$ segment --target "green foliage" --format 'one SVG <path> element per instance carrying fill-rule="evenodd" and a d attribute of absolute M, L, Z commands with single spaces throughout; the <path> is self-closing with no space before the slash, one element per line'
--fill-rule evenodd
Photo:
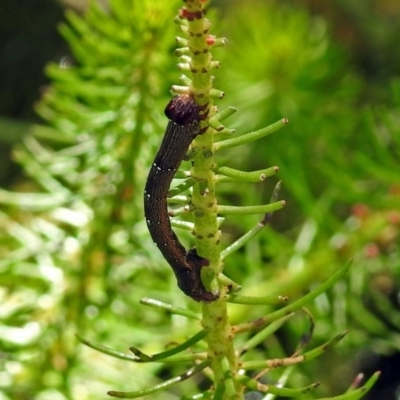
<path fill-rule="evenodd" d="M 284 212 L 274 216 L 275 226 L 289 230 L 288 235 L 294 239 L 293 244 L 270 230 L 247 245 L 246 251 L 235 257 L 227 267 L 227 273 L 254 293 L 285 294 L 297 296 L 338 269 L 347 258 L 356 258 L 349 281 L 319 299 L 311 309 L 318 318 L 315 337 L 321 339 L 331 330 L 350 328 L 350 335 L 343 346 L 367 346 L 389 355 L 397 349 L 398 329 L 392 322 L 397 309 L 395 298 L 399 280 L 398 167 L 399 158 L 398 81 L 393 82 L 393 109 L 373 105 L 363 106 L 359 97 L 361 81 L 355 76 L 340 49 L 330 41 L 325 23 L 319 19 L 312 19 L 302 12 L 296 13 L 272 4 L 252 2 L 251 7 L 240 13 L 236 7 L 227 18 L 229 24 L 226 34 L 232 42 L 223 62 L 231 67 L 219 78 L 236 89 L 229 93 L 228 101 L 247 110 L 237 116 L 240 126 L 265 124 L 273 114 L 290 118 L 288 131 L 268 139 L 264 147 L 259 143 L 248 151 L 229 154 L 238 164 L 257 168 L 267 160 L 270 165 L 279 165 L 288 205 Z M 264 192 L 235 191 L 234 201 L 241 204 L 266 196 Z M 297 322 L 286 326 L 288 336 L 302 335 Z M 315 360 L 316 370 L 326 367 Z M 272 259 L 266 269 L 265 262 Z M 276 273 L 283 268 L 285 273 Z M 327 382 L 334 384 L 328 376 Z"/>
<path fill-rule="evenodd" d="M 261 2 L 254 1 L 240 4 L 226 16 L 227 23 L 226 34 L 231 42 L 222 62 L 230 67 L 218 78 L 232 89 L 227 97 L 230 104 L 240 104 L 240 112 L 237 119 L 239 126 L 262 126 L 282 117 L 289 118 L 289 131 L 272 137 L 264 146 L 259 144 L 249 147 L 246 153 L 239 155 L 243 165 L 250 163 L 253 168 L 259 168 L 266 160 L 269 165 L 278 165 L 280 169 L 279 177 L 285 182 L 283 186 L 296 200 L 297 208 L 289 208 L 286 226 L 293 227 L 292 219 L 304 214 L 311 215 L 320 221 L 325 218 L 323 208 L 313 206 L 329 183 L 320 171 L 326 157 L 331 154 L 330 141 L 345 146 L 348 135 L 354 128 L 356 121 L 352 110 L 357 104 L 360 82 L 346 62 L 345 54 L 330 39 L 326 22 L 318 18 L 312 18 L 303 11 L 278 6 L 273 2 Z"/>
<path fill-rule="evenodd" d="M 156 131 L 162 131 L 161 110 L 167 99 L 168 75 L 172 70 L 170 52 L 174 32 L 171 23 L 176 8 L 148 1 L 138 2 L 114 1 L 107 12 L 93 4 L 84 18 L 68 13 L 69 24 L 60 29 L 74 52 L 74 65 L 68 60 L 49 67 L 48 72 L 54 83 L 38 106 L 38 113 L 49 122 L 51 129 L 37 126 L 15 150 L 15 157 L 32 178 L 21 194 L 1 192 L 2 211 L 1 216 L 1 261 L 2 303 L 2 325 L 1 346 L 6 355 L 4 369 L 10 384 L 1 389 L 12 399 L 25 398 L 28 393 L 38 399 L 54 396 L 85 399 L 105 393 L 106 387 L 87 385 L 85 375 L 94 368 L 98 378 L 91 381 L 117 382 L 125 379 L 117 373 L 119 366 L 105 362 L 104 368 L 96 369 L 97 359 L 77 352 L 75 333 L 95 332 L 94 336 L 108 340 L 113 326 L 113 343 L 128 343 L 132 334 L 123 328 L 134 317 L 137 322 L 146 317 L 159 325 L 160 332 L 149 340 L 158 342 L 168 331 L 161 329 L 167 318 L 148 314 L 144 318 L 136 307 L 139 297 L 168 287 L 169 271 L 162 267 L 144 226 L 141 195 L 147 167 L 159 139 Z M 145 338 L 138 328 L 135 342 L 140 344 Z M 141 282 L 133 290 L 132 281 Z M 152 274 L 157 276 L 150 281 L 147 277 Z M 135 374 L 140 377 L 142 369 Z"/>
<path fill-rule="evenodd" d="M 106 12 L 93 3 L 84 17 L 68 14 L 69 24 L 60 28 L 75 57 L 47 69 L 53 83 L 36 109 L 49 126 L 34 126 L 14 153 L 29 179 L 14 192 L 0 191 L 0 283 L 0 334 L 3 399 L 101 399 L 110 387 L 136 391 L 182 371 L 172 363 L 164 369 L 157 365 L 130 364 L 121 372 L 121 362 L 78 345 L 75 332 L 123 352 L 132 344 L 149 353 L 157 353 L 168 341 L 184 342 L 197 325 L 184 318 L 139 307 L 138 300 L 146 295 L 181 304 L 184 300 L 175 287 L 175 281 L 151 243 L 142 217 L 142 189 L 149 164 L 158 144 L 165 121 L 161 112 L 168 99 L 167 92 L 177 76 L 171 54 L 176 31 L 171 22 L 181 2 L 113 0 Z M 280 8 L 277 4 L 245 1 L 223 14 L 224 21 L 219 27 L 230 40 L 228 51 L 218 54 L 225 68 L 216 78 L 227 93 L 227 102 L 238 107 L 237 128 L 264 126 L 284 116 L 289 118 L 291 126 L 262 144 L 229 151 L 230 167 L 250 170 L 278 164 L 289 208 L 274 217 L 277 226 L 288 232 L 280 236 L 270 229 L 226 261 L 226 273 L 244 286 L 244 294 L 275 295 L 287 294 L 294 299 L 328 278 L 350 258 L 356 258 L 349 278 L 309 306 L 317 319 L 315 345 L 325 342 L 331 334 L 350 328 L 350 334 L 342 346 L 353 349 L 367 344 L 386 354 L 398 348 L 397 308 L 390 299 L 396 292 L 399 279 L 398 218 L 398 171 L 400 84 L 393 82 L 394 108 L 360 107 L 359 91 L 361 83 L 350 68 L 343 51 L 331 43 L 325 21 L 313 19 L 300 10 Z M 279 331 L 289 338 L 283 345 L 275 335 L 259 343 L 254 350 L 260 359 L 284 357 L 293 350 L 306 329 L 298 317 Z M 315 360 L 289 377 L 291 386 L 306 386 L 313 379 L 323 379 L 327 397 L 349 386 L 348 376 L 339 384 L 318 374 L 336 361 L 325 357 L 320 364 Z M 227 202 L 240 205 L 263 204 L 270 196 L 272 184 L 253 190 L 225 185 L 220 197 Z M 241 218 L 228 224 L 223 243 L 230 243 L 254 225 L 256 218 Z M 234 321 L 248 320 L 260 314 L 252 308 L 231 305 L 231 316 Z M 204 381 L 187 380 L 179 393 L 169 392 L 151 398 L 171 399 L 196 390 Z M 374 305 L 375 314 L 365 306 L 363 297 Z M 274 306 L 263 306 L 266 315 Z M 304 394 L 303 399 L 315 398 L 314 394 Z"/>

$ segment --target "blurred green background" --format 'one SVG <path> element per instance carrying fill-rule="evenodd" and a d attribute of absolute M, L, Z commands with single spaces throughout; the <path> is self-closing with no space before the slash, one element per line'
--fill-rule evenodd
<path fill-rule="evenodd" d="M 131 365 L 80 346 L 74 335 L 79 332 L 84 337 L 124 352 L 132 344 L 150 353 L 160 351 L 166 343 L 182 341 L 198 328 L 191 322 L 139 305 L 139 298 L 149 296 L 196 310 L 200 307 L 177 291 L 170 269 L 155 250 L 143 221 L 142 192 L 148 169 L 166 123 L 162 114 L 172 84 L 178 84 L 174 37 L 180 33 L 172 21 L 182 2 L 111 0 L 89 8 L 84 1 L 0 0 L 0 399 L 70 400 L 103 399 L 109 389 L 136 390 L 183 372 L 179 366 Z M 400 48 L 397 44 L 400 21 L 400 4 L 390 0 L 272 1 L 214 0 L 209 14 L 213 33 L 228 38 L 227 47 L 215 49 L 214 58 L 223 62 L 220 70 L 215 71 L 215 87 L 227 93 L 224 100 L 215 102 L 221 109 L 231 104 L 239 111 L 224 124 L 240 133 L 260 128 L 287 116 L 289 126 L 262 141 L 218 155 L 218 164 L 250 171 L 278 164 L 287 208 L 275 214 L 271 224 L 254 240 L 225 262 L 226 274 L 243 286 L 243 294 L 284 294 L 294 299 L 309 291 L 350 259 L 355 259 L 349 277 L 308 307 L 317 321 L 310 349 L 348 328 L 351 332 L 337 348 L 323 357 L 296 368 L 288 383 L 295 387 L 321 380 L 321 388 L 305 400 L 342 393 L 358 374 L 382 370 L 381 379 L 366 399 L 397 400 L 399 392 L 400 342 L 399 284 L 400 280 L 399 239 L 400 215 Z M 256 350 L 261 358 L 290 355 L 307 329 L 304 317 L 298 316 Z M 219 185 L 220 203 L 239 205 L 265 204 L 270 197 L 276 179 L 255 186 Z M 229 217 L 223 227 L 223 247 L 249 230 L 261 217 Z M 203 388 L 208 381 L 196 378 L 155 399 L 175 399 Z M 259 317 L 271 308 L 231 306 L 233 323 Z"/>

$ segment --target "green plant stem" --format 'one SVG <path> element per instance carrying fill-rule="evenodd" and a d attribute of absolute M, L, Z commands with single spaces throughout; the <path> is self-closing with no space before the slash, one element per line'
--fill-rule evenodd
<path fill-rule="evenodd" d="M 235 182 L 239 181 L 244 182 L 263 182 L 266 178 L 274 175 L 278 172 L 279 168 L 275 166 L 276 167 L 272 167 L 257 171 L 247 172 L 234 169 L 227 167 L 223 167 L 217 168 L 216 172 L 221 175 L 216 177 L 219 182 Z M 230 178 L 232 179 L 225 179 Z"/>
<path fill-rule="evenodd" d="M 344 276 L 347 272 L 351 266 L 351 262 L 350 262 L 344 266 L 340 269 L 332 276 L 328 280 L 321 284 L 315 289 L 306 295 L 290 304 L 287 306 L 275 311 L 268 315 L 255 321 L 245 323 L 237 325 L 232 328 L 235 333 L 246 332 L 263 328 L 265 326 L 270 323 L 279 319 L 290 313 L 298 310 L 314 299 L 318 296 L 326 291 L 330 288 Z"/>
<path fill-rule="evenodd" d="M 280 129 L 288 123 L 288 119 L 284 118 L 266 127 L 256 131 L 234 138 L 225 140 L 215 143 L 214 148 L 215 151 L 220 151 L 218 150 L 226 149 L 238 146 L 255 141 L 261 138 L 269 135 L 275 132 Z"/>
<path fill-rule="evenodd" d="M 264 205 L 254 206 L 226 206 L 222 205 L 217 207 L 218 213 L 226 215 L 229 214 L 243 215 L 246 214 L 258 214 L 267 213 L 275 211 L 282 209 L 286 205 L 285 201 L 279 201 L 274 203 Z"/>
<path fill-rule="evenodd" d="M 230 245 L 225 249 L 221 253 L 221 257 L 224 261 L 225 258 L 239 249 L 256 235 L 269 223 L 271 219 L 273 214 L 272 212 L 267 212 L 264 216 L 262 220 L 258 222 L 256 226 L 246 233 L 240 238 Z M 276 185 L 270 200 L 270 203 L 276 202 L 278 197 L 281 185 L 280 180 Z"/>
<path fill-rule="evenodd" d="M 276 386 L 270 385 L 264 385 L 258 382 L 254 379 L 253 379 L 243 375 L 237 378 L 250 389 L 259 391 L 263 393 L 270 393 L 285 397 L 296 397 L 302 395 L 312 390 L 314 390 L 321 384 L 318 382 L 314 383 L 305 387 L 296 389 L 292 389 L 280 388 Z"/>
<path fill-rule="evenodd" d="M 226 371 L 230 370 L 229 387 L 222 396 L 223 400 L 234 399 L 239 399 L 238 395 L 240 391 L 234 378 L 238 367 L 233 345 L 233 338 L 227 312 L 227 303 L 225 298 L 226 288 L 218 282 L 217 277 L 222 271 L 222 263 L 220 255 L 219 243 L 221 234 L 217 217 L 217 203 L 215 191 L 216 179 L 213 171 L 214 163 L 214 130 L 209 127 L 208 121 L 204 121 L 201 126 L 208 129 L 194 140 L 192 147 L 196 152 L 192 162 L 191 176 L 195 183 L 192 190 L 192 202 L 194 221 L 194 233 L 196 240 L 196 247 L 199 255 L 208 259 L 210 263 L 209 267 L 202 270 L 202 278 L 208 288 L 219 291 L 220 299 L 210 303 L 203 303 L 202 307 L 203 319 L 203 327 L 209 332 L 206 338 L 208 345 L 208 355 L 214 376 L 214 383 L 226 382 Z M 208 108 L 205 114 L 208 118 L 213 116 L 210 110 L 214 110 L 212 100 L 214 96 L 220 97 L 222 93 L 212 88 L 213 81 L 209 70 L 217 65 L 212 61 L 207 42 L 209 22 L 203 15 L 201 19 L 187 20 L 188 46 L 191 51 L 191 62 L 190 69 L 192 73 L 192 77 L 190 90 L 195 96 L 197 103 Z M 203 13 L 204 2 L 200 0 L 186 0 L 185 9 L 191 13 Z"/>
<path fill-rule="evenodd" d="M 149 355 L 144 353 L 136 347 L 129 347 L 130 351 L 143 362 L 150 362 L 159 361 L 164 359 L 175 355 L 187 349 L 206 337 L 207 331 L 203 329 L 185 342 L 173 348 L 157 354 Z"/>
<path fill-rule="evenodd" d="M 250 349 L 254 348 L 280 328 L 288 319 L 292 318 L 294 314 L 292 313 L 272 323 L 252 337 L 238 349 L 237 348 L 238 353 L 242 354 L 249 351 Z M 242 362 L 241 368 L 243 368 L 243 364 Z M 263 365 L 260 369 L 265 367 Z"/>
<path fill-rule="evenodd" d="M 184 317 L 196 320 L 200 320 L 202 318 L 198 314 L 192 311 L 185 308 L 182 308 L 170 305 L 170 304 L 162 302 L 161 301 L 145 297 L 140 300 L 141 304 L 142 304 L 162 310 L 166 311 L 172 314 L 184 316 Z"/>
<path fill-rule="evenodd" d="M 242 363 L 241 367 L 246 370 L 257 370 L 265 368 L 276 368 L 284 366 L 294 365 L 312 360 L 321 355 L 332 348 L 346 336 L 347 330 L 334 337 L 334 338 L 320 346 L 304 354 L 299 356 L 277 359 L 273 359 L 257 361 L 247 361 Z M 260 343 L 267 335 L 265 329 L 252 338 L 242 347 L 241 351 L 245 351 Z M 267 327 L 266 330 L 272 330 L 278 323 L 282 324 L 280 319 Z"/>
<path fill-rule="evenodd" d="M 108 393 L 109 396 L 120 398 L 137 398 L 142 397 L 158 392 L 162 391 L 175 385 L 185 380 L 190 378 L 196 374 L 200 372 L 209 365 L 209 361 L 207 359 L 182 375 L 178 376 L 163 382 L 160 384 L 148 389 L 137 391 L 130 392 L 110 391 Z"/>
<path fill-rule="evenodd" d="M 247 305 L 271 305 L 287 303 L 289 297 L 283 296 L 271 296 L 259 297 L 243 296 L 232 294 L 226 297 L 229 303 Z"/>

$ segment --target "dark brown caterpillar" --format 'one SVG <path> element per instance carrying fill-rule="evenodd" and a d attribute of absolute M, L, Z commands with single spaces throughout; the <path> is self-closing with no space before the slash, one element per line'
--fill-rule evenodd
<path fill-rule="evenodd" d="M 146 182 L 144 194 L 144 212 L 149 231 L 154 241 L 163 255 L 174 271 L 179 288 L 187 295 L 197 301 L 209 302 L 215 300 L 218 296 L 206 290 L 201 280 L 201 268 L 209 265 L 209 261 L 197 255 L 196 250 L 186 250 L 172 230 L 167 205 L 167 195 L 171 182 L 185 155 L 192 141 L 200 133 L 199 122 L 199 108 L 191 95 L 178 95 L 172 99 L 165 109 L 165 114 L 170 120 L 160 147 L 155 157 Z"/>

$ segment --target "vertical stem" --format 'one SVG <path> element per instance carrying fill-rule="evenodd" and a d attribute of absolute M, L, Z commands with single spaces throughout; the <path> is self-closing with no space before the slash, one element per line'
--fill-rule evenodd
<path fill-rule="evenodd" d="M 204 16 L 204 0 L 185 0 L 186 5 L 181 10 L 181 14 L 188 22 L 188 46 L 190 50 L 190 68 L 192 75 L 192 82 L 190 90 L 194 95 L 197 103 L 203 107 L 204 119 L 201 126 L 205 133 L 197 136 L 192 145 L 197 151 L 192 163 L 191 175 L 196 182 L 193 187 L 192 202 L 194 209 L 194 233 L 198 255 L 210 260 L 210 266 L 202 269 L 202 278 L 205 285 L 213 290 L 220 290 L 220 299 L 210 303 L 203 303 L 203 325 L 209 332 L 207 337 L 208 345 L 208 354 L 214 374 L 215 385 L 224 381 L 224 373 L 227 361 L 233 377 L 237 371 L 237 362 L 233 345 L 233 337 L 227 311 L 227 304 L 224 298 L 226 291 L 224 285 L 219 285 L 217 277 L 223 268 L 219 246 L 221 233 L 218 228 L 217 219 L 217 203 L 215 191 L 215 177 L 212 168 L 214 164 L 214 130 L 208 126 L 208 118 L 213 105 L 210 93 L 213 85 L 211 72 L 212 66 L 212 57 L 209 50 L 210 46 L 207 41 L 210 23 Z M 223 400 L 234 399 L 240 399 L 239 388 L 234 395 L 226 391 Z"/>

